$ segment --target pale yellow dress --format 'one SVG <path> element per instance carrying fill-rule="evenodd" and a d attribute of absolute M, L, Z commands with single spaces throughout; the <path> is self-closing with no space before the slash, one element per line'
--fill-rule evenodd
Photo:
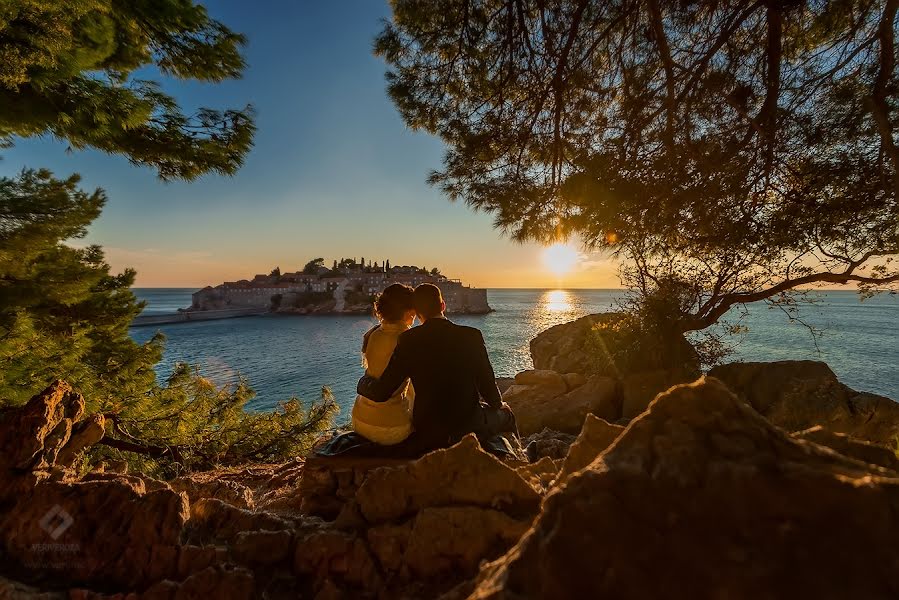
<path fill-rule="evenodd" d="M 406 439 L 412 432 L 411 412 L 414 400 L 414 391 L 408 379 L 392 398 L 384 402 L 375 402 L 361 395 L 357 396 L 352 411 L 352 426 L 355 431 L 371 441 L 384 445 L 394 445 Z M 364 363 L 368 375 L 379 378 L 386 368 L 396 346 L 398 336 L 409 328 L 405 323 L 383 323 L 370 333 L 363 349 Z"/>

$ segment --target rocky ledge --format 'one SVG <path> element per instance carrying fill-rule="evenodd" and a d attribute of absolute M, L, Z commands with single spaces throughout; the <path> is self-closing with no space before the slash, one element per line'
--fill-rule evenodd
<path fill-rule="evenodd" d="M 507 464 L 482 451 L 473 437 L 414 461 L 377 464 L 375 460 L 319 459 L 201 473 L 163 483 L 138 474 L 92 472 L 80 476 L 70 468 L 75 457 L 103 434 L 100 418 L 85 416 L 83 399 L 61 381 L 0 420 L 0 553 L 0 597 L 23 598 L 439 598 L 748 598 L 752 597 L 895 598 L 899 593 L 899 476 L 896 457 L 882 446 L 820 428 L 791 434 L 774 424 L 717 378 L 708 377 L 661 392 L 626 428 L 588 414 L 574 442 L 532 464 Z"/>

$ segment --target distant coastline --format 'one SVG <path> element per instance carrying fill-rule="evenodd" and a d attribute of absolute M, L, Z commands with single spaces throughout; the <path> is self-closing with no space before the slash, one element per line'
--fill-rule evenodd
<path fill-rule="evenodd" d="M 446 302 L 448 314 L 484 315 L 492 311 L 487 300 L 487 289 L 465 286 L 460 280 L 446 277 L 436 268 L 429 270 L 416 266 L 391 266 L 389 260 L 379 262 L 351 259 L 334 260 L 332 268 L 325 267 L 323 258 L 311 260 L 301 271 L 283 272 L 277 267 L 268 274 L 257 274 L 252 279 L 224 282 L 215 286 L 207 286 L 193 293 L 191 305 L 169 314 L 142 315 L 135 318 L 132 325 L 141 326 L 271 314 L 284 315 L 348 315 L 371 314 L 374 300 L 381 291 L 391 284 L 399 283 L 414 286 L 427 282 L 440 288 Z"/>

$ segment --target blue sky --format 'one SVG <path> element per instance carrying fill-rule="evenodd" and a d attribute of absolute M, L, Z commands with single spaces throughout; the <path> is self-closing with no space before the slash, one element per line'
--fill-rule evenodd
<path fill-rule="evenodd" d="M 349 256 L 441 267 L 444 272 L 475 285 L 498 287 L 608 287 L 616 285 L 613 266 L 597 260 L 585 260 L 562 281 L 540 264 L 541 247 L 512 244 L 491 227 L 491 217 L 452 203 L 424 182 L 429 171 L 440 166 L 443 151 L 440 140 L 407 129 L 384 92 L 384 64 L 371 53 L 372 40 L 389 14 L 389 5 L 379 0 L 347 0 L 339 2 L 218 0 L 205 3 L 212 15 L 250 38 L 245 52 L 249 65 L 242 79 L 214 85 L 166 80 L 163 88 L 176 96 L 186 110 L 202 106 L 222 108 L 253 104 L 258 114 L 255 147 L 235 177 L 208 176 L 194 182 L 160 183 L 152 170 L 132 167 L 125 158 L 92 151 L 68 152 L 65 144 L 52 139 L 17 140 L 14 148 L 3 152 L 0 174 L 10 175 L 25 166 L 46 167 L 61 175 L 80 172 L 85 188 L 103 187 L 110 197 L 103 215 L 92 228 L 87 242 L 103 244 L 113 268 L 137 267 L 139 286 L 200 286 L 268 271 L 277 264 L 284 270 L 300 268 L 309 258 Z"/>

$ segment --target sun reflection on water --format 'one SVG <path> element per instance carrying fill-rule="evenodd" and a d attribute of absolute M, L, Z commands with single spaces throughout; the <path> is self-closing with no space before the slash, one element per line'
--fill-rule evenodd
<path fill-rule="evenodd" d="M 572 304 L 569 292 L 565 290 L 552 290 L 546 292 L 542 298 L 542 302 L 544 310 L 551 312 L 570 311 L 572 308 Z"/>

